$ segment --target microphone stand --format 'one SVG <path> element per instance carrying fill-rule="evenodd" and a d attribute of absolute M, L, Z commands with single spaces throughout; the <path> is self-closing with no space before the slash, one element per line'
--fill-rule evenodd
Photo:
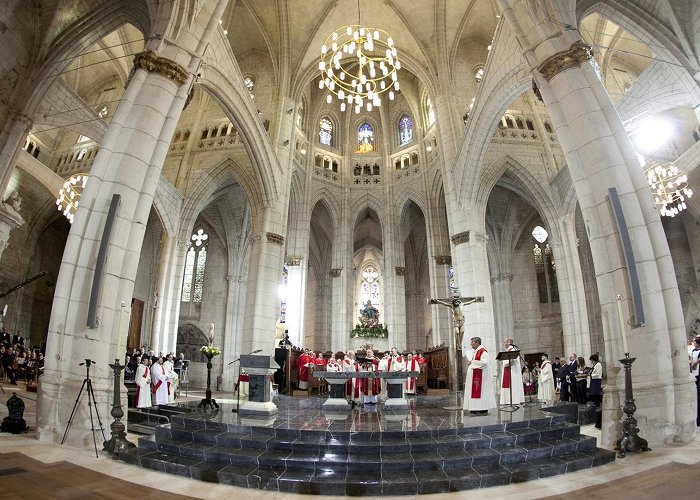
<path fill-rule="evenodd" d="M 232 409 L 233 414 L 234 413 L 238 413 L 240 408 L 240 389 L 241 391 L 240 381 L 242 369 L 240 361 L 240 357 L 228 364 L 230 365 L 234 363 L 239 362 L 238 372 L 237 389 L 236 408 Z"/>

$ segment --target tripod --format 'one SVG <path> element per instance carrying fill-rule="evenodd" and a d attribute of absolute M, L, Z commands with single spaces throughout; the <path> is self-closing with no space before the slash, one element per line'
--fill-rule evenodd
<path fill-rule="evenodd" d="M 94 392 L 90 378 L 90 367 L 93 361 L 87 358 L 84 363 L 80 363 L 79 366 L 86 365 L 86 378 L 84 379 L 73 408 L 64 434 L 61 443 L 64 444 L 74 417 L 84 389 L 87 387 L 88 402 L 88 406 L 90 414 L 91 423 L 91 427 L 96 456 L 98 459 L 98 454 L 96 441 L 92 407 L 95 406 L 95 412 L 103 438 L 103 442 L 107 441 L 104 433 L 104 429 L 99 414 L 95 400 Z"/>

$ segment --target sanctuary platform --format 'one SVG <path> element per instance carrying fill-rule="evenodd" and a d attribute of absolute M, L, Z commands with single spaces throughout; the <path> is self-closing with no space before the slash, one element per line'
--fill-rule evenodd
<path fill-rule="evenodd" d="M 232 405 L 222 404 L 218 411 L 201 411 L 193 407 L 190 413 L 173 414 L 169 424 L 157 426 L 155 436 L 140 437 L 138 447 L 119 455 L 122 461 L 151 469 L 192 478 L 265 490 L 326 495 L 407 495 L 467 490 L 530 480 L 586 469 L 614 461 L 615 453 L 597 448 L 595 438 L 581 435 L 579 425 L 565 422 L 565 416 L 541 411 L 537 406 L 524 407 L 513 413 L 492 411 L 487 415 L 473 416 L 461 410 L 461 396 L 418 396 L 409 400 L 409 410 L 394 411 L 381 406 L 368 405 L 347 411 L 323 409 L 324 398 L 297 399 L 279 395 L 274 401 L 280 412 L 271 416 L 248 416 L 231 413 Z"/>

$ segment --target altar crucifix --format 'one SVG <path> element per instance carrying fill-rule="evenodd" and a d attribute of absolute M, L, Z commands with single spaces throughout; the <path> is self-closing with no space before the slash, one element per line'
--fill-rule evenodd
<path fill-rule="evenodd" d="M 428 299 L 428 304 L 433 305 L 442 305 L 451 308 L 452 312 L 453 326 L 453 332 L 449 346 L 449 354 L 451 367 L 449 383 L 453 390 L 457 391 L 460 383 L 457 380 L 457 369 L 458 365 L 457 360 L 457 348 L 462 346 L 465 319 L 461 307 L 467 305 L 478 302 L 484 302 L 484 296 L 476 297 L 463 297 L 441 298 Z"/>

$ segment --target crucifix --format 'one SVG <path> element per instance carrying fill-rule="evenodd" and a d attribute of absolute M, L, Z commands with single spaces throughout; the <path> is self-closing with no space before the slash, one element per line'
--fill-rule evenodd
<path fill-rule="evenodd" d="M 457 370 L 458 365 L 457 360 L 457 353 L 458 345 L 461 349 L 464 332 L 464 325 L 465 321 L 461 306 L 479 302 L 484 302 L 484 296 L 479 296 L 475 297 L 462 297 L 442 298 L 428 299 L 428 304 L 433 305 L 442 305 L 451 308 L 452 312 L 453 326 L 453 332 L 449 346 L 449 354 L 451 367 L 449 380 L 450 386 L 453 390 L 457 391 L 459 386 Z"/>

